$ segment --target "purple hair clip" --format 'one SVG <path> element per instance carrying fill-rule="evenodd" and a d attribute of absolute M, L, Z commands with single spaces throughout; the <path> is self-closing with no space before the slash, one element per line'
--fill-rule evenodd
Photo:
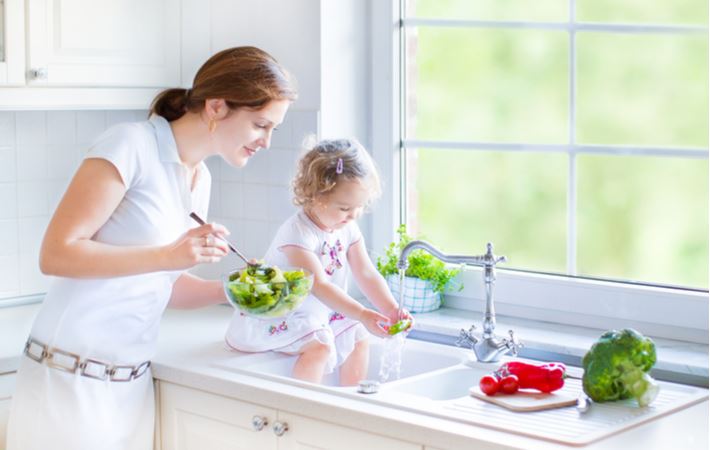
<path fill-rule="evenodd" d="M 343 162 L 342 158 L 338 158 L 336 169 L 336 173 L 338 174 L 342 174 L 343 172 Z"/>

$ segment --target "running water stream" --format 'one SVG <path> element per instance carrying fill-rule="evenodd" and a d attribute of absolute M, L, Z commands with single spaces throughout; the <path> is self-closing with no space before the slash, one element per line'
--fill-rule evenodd
<path fill-rule="evenodd" d="M 380 359 L 379 382 L 383 383 L 391 379 L 394 380 L 399 379 L 402 360 L 402 353 L 406 340 L 407 332 L 400 332 L 386 339 Z M 399 320 L 403 309 L 404 297 L 404 285 L 405 269 L 399 269 L 399 299 L 397 320 Z"/>

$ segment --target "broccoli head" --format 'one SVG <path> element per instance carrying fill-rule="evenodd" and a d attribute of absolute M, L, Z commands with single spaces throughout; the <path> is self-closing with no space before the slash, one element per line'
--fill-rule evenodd
<path fill-rule="evenodd" d="M 656 382 L 648 373 L 656 361 L 655 344 L 651 339 L 632 329 L 624 329 L 620 331 L 612 330 L 603 333 L 585 355 L 583 359 L 583 388 L 586 394 L 593 400 L 599 402 L 619 400 L 635 397 L 640 407 L 646 406 L 654 400 L 660 388 Z"/>

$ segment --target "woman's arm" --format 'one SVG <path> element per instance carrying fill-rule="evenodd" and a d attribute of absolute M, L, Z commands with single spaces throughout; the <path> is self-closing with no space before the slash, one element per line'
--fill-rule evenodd
<path fill-rule="evenodd" d="M 174 282 L 172 293 L 170 298 L 169 307 L 179 309 L 190 309 L 222 303 L 227 301 L 222 282 L 218 280 L 206 280 L 185 272 Z"/>
<path fill-rule="evenodd" d="M 91 278 L 124 276 L 163 270 L 177 270 L 191 267 L 198 263 L 218 261 L 227 251 L 226 244 L 217 238 L 213 247 L 203 247 L 203 237 L 209 234 L 228 234 L 222 226 L 210 224 L 193 229 L 168 246 L 116 246 L 93 241 L 92 237 L 109 218 L 125 195 L 126 189 L 117 169 L 109 162 L 102 159 L 92 158 L 84 160 L 71 182 L 47 228 L 40 252 L 40 269 L 44 274 L 77 278 Z"/>
<path fill-rule="evenodd" d="M 391 321 L 395 322 L 400 319 L 405 318 L 412 319 L 408 311 L 403 311 L 403 317 L 397 317 L 398 305 L 391 293 L 385 280 L 372 263 L 368 255 L 363 240 L 361 239 L 348 249 L 347 256 L 354 278 L 359 288 L 372 303 L 382 312 L 389 317 Z"/>
<path fill-rule="evenodd" d="M 377 322 L 387 323 L 390 319 L 372 310 L 366 308 L 350 296 L 338 286 L 330 282 L 318 258 L 311 252 L 296 246 L 286 246 L 281 249 L 293 266 L 304 268 L 313 273 L 314 277 L 312 292 L 317 298 L 333 310 L 353 319 L 360 321 L 366 326 L 371 333 L 383 337 L 388 335 Z"/>

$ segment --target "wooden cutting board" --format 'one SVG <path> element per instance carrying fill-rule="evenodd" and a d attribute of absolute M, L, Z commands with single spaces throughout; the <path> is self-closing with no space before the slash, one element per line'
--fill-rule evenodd
<path fill-rule="evenodd" d="M 470 395 L 477 398 L 503 407 L 516 412 L 529 412 L 569 406 L 573 406 L 577 404 L 577 398 L 567 394 L 558 392 L 548 393 L 543 393 L 535 391 L 519 391 L 514 394 L 497 393 L 491 397 L 483 393 L 478 386 L 474 386 L 469 389 Z"/>

